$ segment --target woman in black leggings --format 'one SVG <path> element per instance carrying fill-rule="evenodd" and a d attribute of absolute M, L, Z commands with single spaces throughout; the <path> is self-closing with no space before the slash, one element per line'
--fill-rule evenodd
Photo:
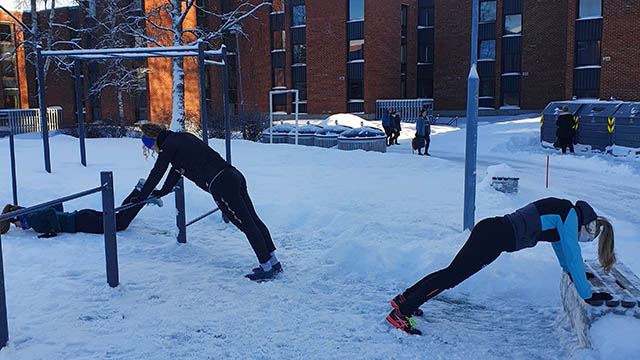
<path fill-rule="evenodd" d="M 394 326 L 410 334 L 422 334 L 414 326 L 413 315 L 422 316 L 420 306 L 445 290 L 453 288 L 492 262 L 503 252 L 512 252 L 535 246 L 540 241 L 551 243 L 561 266 L 565 272 L 569 273 L 580 296 L 587 302 L 611 299 L 611 295 L 604 293 L 593 293 L 586 277 L 579 242 L 592 241 L 599 236 L 599 261 L 607 272 L 615 264 L 613 227 L 605 218 L 599 217 L 588 203 L 579 200 L 574 206 L 569 200 L 549 198 L 533 202 L 511 214 L 482 220 L 473 229 L 467 241 L 448 267 L 428 275 L 390 301 L 393 309 L 387 317 L 387 321 Z"/>
<path fill-rule="evenodd" d="M 185 176 L 203 190 L 210 193 L 224 215 L 239 229 L 245 234 L 261 266 L 253 269 L 246 277 L 254 281 L 263 281 L 271 279 L 283 269 L 275 254 L 275 247 L 268 229 L 258 216 L 255 210 L 248 193 L 246 180 L 240 171 L 226 162 L 219 154 L 194 135 L 187 133 L 178 133 L 166 130 L 163 126 L 149 123 L 141 126 L 143 133 L 142 140 L 146 148 L 158 153 L 158 157 L 141 191 L 140 198 L 145 198 L 150 195 L 161 197 L 168 194 L 176 184 L 181 176 Z M 151 191 L 157 185 L 167 170 L 170 163 L 172 167 L 161 190 Z"/>

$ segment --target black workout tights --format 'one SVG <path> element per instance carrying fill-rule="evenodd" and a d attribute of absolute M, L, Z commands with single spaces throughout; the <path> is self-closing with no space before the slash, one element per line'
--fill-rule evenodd
<path fill-rule="evenodd" d="M 224 170 L 218 177 L 212 185 L 212 195 L 218 206 L 224 215 L 239 229 L 245 234 L 260 263 L 266 263 L 270 258 L 270 253 L 276 249 L 268 229 L 258 216 L 250 199 L 247 189 L 246 178 L 236 169 L 231 167 Z"/>
<path fill-rule="evenodd" d="M 448 267 L 430 274 L 403 292 L 406 301 L 400 305 L 400 312 L 408 315 L 413 313 L 424 303 L 447 289 L 453 288 L 492 262 L 504 251 L 513 251 L 515 247 L 515 237 L 510 221 L 503 216 L 481 220 L 473 229 L 467 241 Z"/>
<path fill-rule="evenodd" d="M 75 218 L 76 228 L 76 232 L 99 234 L 103 234 L 103 212 L 90 209 L 84 209 L 76 212 Z M 145 205 L 144 202 L 139 205 L 116 213 L 116 231 L 121 231 L 126 229 L 139 212 Z M 131 197 L 139 195 L 139 191 L 135 188 L 123 202 L 122 205 L 128 204 Z"/>

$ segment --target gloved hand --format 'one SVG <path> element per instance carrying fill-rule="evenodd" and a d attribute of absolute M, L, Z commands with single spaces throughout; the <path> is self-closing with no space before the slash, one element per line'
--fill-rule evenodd
<path fill-rule="evenodd" d="M 57 233 L 53 232 L 49 232 L 45 233 L 38 235 L 38 238 L 49 238 L 57 236 Z"/>
<path fill-rule="evenodd" d="M 612 295 L 606 292 L 594 292 L 591 298 L 587 299 L 584 301 L 591 305 L 598 305 L 603 301 L 611 300 L 613 299 Z"/>

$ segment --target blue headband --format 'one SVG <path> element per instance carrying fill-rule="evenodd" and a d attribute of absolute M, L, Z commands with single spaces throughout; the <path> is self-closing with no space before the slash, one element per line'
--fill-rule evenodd
<path fill-rule="evenodd" d="M 145 146 L 150 149 L 155 145 L 155 140 L 151 138 L 144 136 L 142 136 L 141 139 L 144 145 Z"/>

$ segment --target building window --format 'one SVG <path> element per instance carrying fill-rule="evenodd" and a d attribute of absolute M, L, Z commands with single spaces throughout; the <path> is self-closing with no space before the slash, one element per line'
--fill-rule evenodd
<path fill-rule="evenodd" d="M 480 40 L 479 55 L 479 59 L 482 60 L 495 60 L 495 55 L 496 41 L 494 40 L 482 40 L 481 42 Z"/>
<path fill-rule="evenodd" d="M 520 103 L 520 97 L 518 92 L 504 92 L 503 95 L 503 106 L 519 107 Z"/>
<path fill-rule="evenodd" d="M 480 2 L 480 19 L 479 17 L 480 22 L 495 22 L 496 20 L 496 1 L 484 1 Z"/>
<path fill-rule="evenodd" d="M 293 88 L 298 90 L 299 100 L 303 101 L 307 100 L 306 82 L 297 82 L 293 83 Z M 293 96 L 293 100 L 295 103 L 295 93 Z"/>
<path fill-rule="evenodd" d="M 576 46 L 576 66 L 600 65 L 600 41 L 577 41 Z"/>
<path fill-rule="evenodd" d="M 521 65 L 520 53 L 512 53 L 504 52 L 502 58 L 503 73 L 509 73 L 520 72 L 521 70 L 520 63 Z"/>
<path fill-rule="evenodd" d="M 298 26 L 305 25 L 306 23 L 306 9 L 305 5 L 297 5 L 292 7 L 292 25 L 294 26 Z"/>
<path fill-rule="evenodd" d="M 362 20 L 364 20 L 364 0 L 349 0 L 349 21 Z"/>
<path fill-rule="evenodd" d="M 351 79 L 350 78 L 349 83 L 348 95 L 350 99 L 364 99 L 364 81 L 361 79 Z"/>
<path fill-rule="evenodd" d="M 421 7 L 420 7 L 418 11 L 418 26 L 430 27 L 434 25 L 434 13 L 433 8 Z"/>
<path fill-rule="evenodd" d="M 363 60 L 364 58 L 364 40 L 360 39 L 361 40 L 351 40 L 349 43 L 349 61 L 356 60 Z"/>
<path fill-rule="evenodd" d="M 272 34 L 272 50 L 281 50 L 285 49 L 286 41 L 286 34 L 284 30 L 280 31 L 274 31 Z"/>
<path fill-rule="evenodd" d="M 516 15 L 506 15 L 505 18 L 504 34 L 506 35 L 510 35 L 521 34 L 522 30 L 522 16 L 523 15 L 520 14 Z"/>
<path fill-rule="evenodd" d="M 493 77 L 481 77 L 480 79 L 479 92 L 479 96 L 482 97 L 489 97 L 493 98 L 495 95 L 495 82 Z"/>
<path fill-rule="evenodd" d="M 418 47 L 418 63 L 432 63 L 433 61 L 433 52 L 432 45 L 428 44 L 419 44 Z"/>
<path fill-rule="evenodd" d="M 292 62 L 294 64 L 305 64 L 306 62 L 306 44 L 295 44 L 297 45 L 293 45 L 293 49 L 292 54 L 293 55 Z"/>
<path fill-rule="evenodd" d="M 13 43 L 12 25 L 8 24 L 0 24 L 0 42 Z"/>
<path fill-rule="evenodd" d="M 579 7 L 578 16 L 579 18 L 600 17 L 602 16 L 602 0 L 579 0 Z"/>
<path fill-rule="evenodd" d="M 275 88 L 284 88 L 286 87 L 285 76 L 285 69 L 283 68 L 273 68 L 273 77 L 272 81 L 274 89 Z"/>
<path fill-rule="evenodd" d="M 408 14 L 407 16 L 408 10 L 408 6 L 406 5 L 401 5 L 401 27 L 405 29 L 406 29 L 408 22 Z"/>

